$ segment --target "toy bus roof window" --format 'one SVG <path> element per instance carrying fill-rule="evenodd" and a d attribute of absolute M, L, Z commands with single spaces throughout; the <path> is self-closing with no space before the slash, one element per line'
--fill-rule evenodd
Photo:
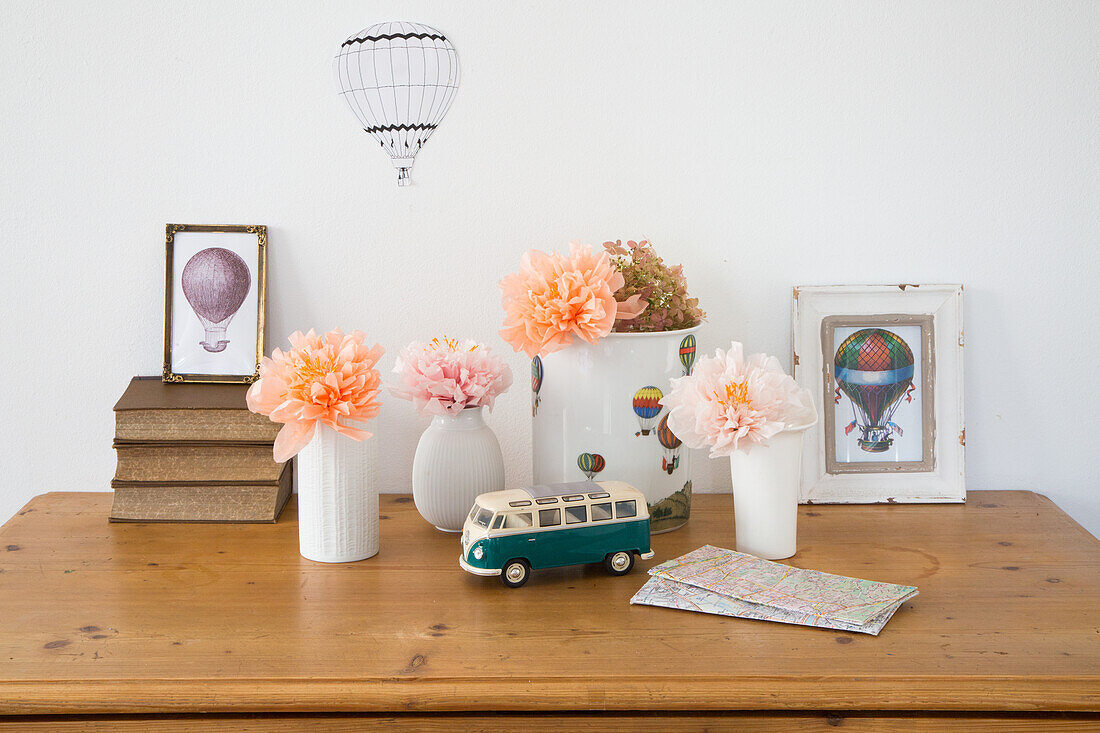
<path fill-rule="evenodd" d="M 606 492 L 599 492 L 595 493 L 589 493 L 588 495 L 590 499 L 598 499 L 609 498 L 610 494 Z"/>
<path fill-rule="evenodd" d="M 578 482 L 570 482 L 555 484 L 541 484 L 524 488 L 522 490 L 534 499 L 546 497 L 556 497 L 566 494 L 586 493 L 592 491 L 598 491 L 599 487 L 595 482 L 589 481 L 582 481 Z"/>
<path fill-rule="evenodd" d="M 571 495 L 563 496 L 562 499 L 565 502 L 573 502 L 583 500 L 584 496 L 580 494 Z"/>
<path fill-rule="evenodd" d="M 537 505 L 538 504 L 542 505 L 547 504 L 553 504 L 558 502 L 558 499 L 555 497 L 543 497 L 535 500 Z"/>
<path fill-rule="evenodd" d="M 592 504 L 591 507 L 592 521 L 602 521 L 612 519 L 611 502 L 605 502 L 607 503 Z"/>
<path fill-rule="evenodd" d="M 517 507 L 530 506 L 532 502 L 528 500 L 522 500 L 520 501 L 513 501 L 509 502 L 509 506 L 513 507 Z"/>

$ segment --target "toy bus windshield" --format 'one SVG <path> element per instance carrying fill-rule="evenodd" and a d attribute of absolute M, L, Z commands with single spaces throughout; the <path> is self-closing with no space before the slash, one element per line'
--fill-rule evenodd
<path fill-rule="evenodd" d="M 472 515 L 473 522 L 478 526 L 482 528 L 487 528 L 494 513 L 487 509 L 479 507 L 475 505 Z"/>

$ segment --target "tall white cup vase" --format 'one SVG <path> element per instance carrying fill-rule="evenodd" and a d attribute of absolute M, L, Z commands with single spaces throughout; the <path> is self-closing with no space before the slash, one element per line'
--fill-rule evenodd
<path fill-rule="evenodd" d="M 796 554 L 798 491 L 800 476 L 802 442 L 804 433 L 813 423 L 801 427 L 781 432 L 771 438 L 766 444 L 754 446 L 749 453 L 738 451 L 730 455 L 734 502 L 734 513 L 737 551 L 772 560 L 786 559 Z"/>
<path fill-rule="evenodd" d="M 378 493 L 374 481 L 372 461 L 374 438 L 359 442 L 338 433 L 326 425 L 318 424 L 311 442 L 298 453 L 297 459 L 300 554 L 307 559 L 319 562 L 336 563 L 359 561 L 374 556 L 379 551 L 379 524 Z"/>
<path fill-rule="evenodd" d="M 413 496 L 416 508 L 425 519 L 441 531 L 458 532 L 462 530 L 465 519 L 479 494 L 505 489 L 503 456 L 496 436 L 484 420 L 484 407 L 468 407 L 456 415 L 434 416 L 431 424 L 422 435 L 414 456 L 412 476 Z"/>
<path fill-rule="evenodd" d="M 671 391 L 670 380 L 690 373 L 696 353 L 696 327 L 669 332 L 610 334 L 593 345 L 575 339 L 570 347 L 532 360 L 533 476 L 537 485 L 589 479 L 625 481 L 642 491 L 649 506 L 652 532 L 668 531 L 684 525 L 690 516 L 691 488 L 691 453 L 668 429 L 665 421 L 668 411 L 656 402 Z"/>

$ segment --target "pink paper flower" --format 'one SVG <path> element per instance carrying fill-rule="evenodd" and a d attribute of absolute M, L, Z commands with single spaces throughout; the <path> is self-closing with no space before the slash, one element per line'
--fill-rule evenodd
<path fill-rule="evenodd" d="M 371 434 L 348 424 L 376 417 L 380 409 L 379 397 L 381 378 L 376 366 L 384 351 L 378 344 L 368 348 L 363 344 L 365 335 L 357 330 L 348 336 L 339 330 L 333 330 L 320 337 L 311 330 L 306 334 L 297 331 L 288 338 L 293 348 L 286 352 L 276 348 L 270 358 L 263 358 L 260 370 L 261 378 L 249 388 L 246 398 L 249 409 L 284 425 L 276 437 L 273 452 L 275 461 L 282 462 L 290 459 L 309 443 L 318 422 L 356 440 L 366 440 Z"/>
<path fill-rule="evenodd" d="M 696 362 L 691 375 L 671 380 L 672 392 L 660 401 L 669 410 L 668 426 L 683 443 L 693 448 L 709 448 L 711 457 L 727 456 L 738 450 L 747 452 L 755 445 L 765 444 L 771 437 L 784 430 L 808 427 L 816 421 L 817 415 L 809 391 L 798 386 L 794 379 L 784 373 L 777 359 L 763 354 L 755 354 L 745 359 L 741 343 L 733 342 L 728 352 L 718 349 L 714 357 L 703 357 Z"/>
<path fill-rule="evenodd" d="M 427 343 L 413 342 L 400 352 L 393 373 L 400 375 L 399 383 L 390 387 L 390 391 L 394 396 L 412 401 L 418 413 L 436 415 L 458 414 L 467 407 L 488 406 L 491 411 L 496 397 L 506 391 L 512 385 L 513 377 L 511 369 L 487 347 L 468 340 L 461 342 L 444 337 Z"/>
<path fill-rule="evenodd" d="M 638 294 L 618 304 L 613 295 L 626 283 L 605 251 L 595 255 L 590 246 L 571 242 L 569 257 L 554 252 L 549 254 L 533 249 L 523 255 L 520 271 L 505 277 L 501 282 L 505 315 L 501 337 L 517 351 L 523 351 L 530 357 L 548 354 L 566 347 L 577 337 L 591 344 L 610 333 L 616 319 L 636 318 L 646 307 Z"/>

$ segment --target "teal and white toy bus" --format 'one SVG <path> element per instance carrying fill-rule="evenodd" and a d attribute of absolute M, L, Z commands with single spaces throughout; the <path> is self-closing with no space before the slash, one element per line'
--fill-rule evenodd
<path fill-rule="evenodd" d="M 598 562 L 612 575 L 626 575 L 633 567 L 636 557 L 651 559 L 649 513 L 643 493 L 628 484 L 614 481 L 596 482 L 586 481 L 493 492 L 479 495 L 464 525 L 461 542 L 460 566 L 468 572 L 483 576 L 499 576 L 505 585 L 513 588 L 522 586 L 529 578 L 531 570 Z"/>

